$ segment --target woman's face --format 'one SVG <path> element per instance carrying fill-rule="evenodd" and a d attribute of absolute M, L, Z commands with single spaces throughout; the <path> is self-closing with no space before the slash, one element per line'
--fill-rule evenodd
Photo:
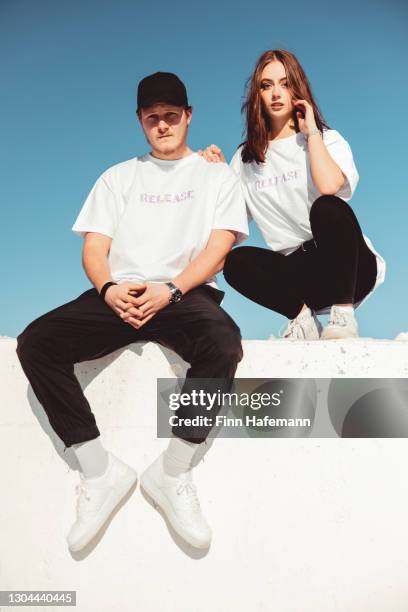
<path fill-rule="evenodd" d="M 283 64 L 278 61 L 272 61 L 264 67 L 261 76 L 260 87 L 260 91 L 263 107 L 268 114 L 272 122 L 278 119 L 289 119 L 292 115 L 293 108 L 292 97 L 287 85 L 286 72 Z"/>

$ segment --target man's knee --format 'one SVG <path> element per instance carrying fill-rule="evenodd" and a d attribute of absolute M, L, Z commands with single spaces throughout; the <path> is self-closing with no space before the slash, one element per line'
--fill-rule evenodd
<path fill-rule="evenodd" d="M 37 358 L 39 353 L 45 352 L 48 345 L 50 349 L 52 345 L 52 339 L 42 325 L 38 325 L 34 326 L 30 324 L 17 338 L 17 342 L 16 353 L 21 363 L 30 361 Z"/>
<path fill-rule="evenodd" d="M 21 363 L 26 361 L 33 357 L 34 355 L 36 343 L 33 332 L 27 328 L 17 337 L 17 343 L 16 352 L 19 359 Z"/>
<path fill-rule="evenodd" d="M 233 363 L 237 363 L 242 359 L 243 355 L 240 330 L 232 320 L 227 320 L 213 323 L 207 328 L 205 334 L 206 344 L 214 359 Z"/>
<path fill-rule="evenodd" d="M 205 441 L 207 436 L 202 436 L 198 435 L 195 437 L 191 437 L 191 435 L 183 433 L 178 432 L 172 432 L 174 436 L 174 437 L 179 438 L 184 441 L 187 442 L 194 444 L 198 446 Z"/>

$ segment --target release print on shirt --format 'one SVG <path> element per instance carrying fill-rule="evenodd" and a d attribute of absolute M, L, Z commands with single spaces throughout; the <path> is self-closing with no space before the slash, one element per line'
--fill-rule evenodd
<path fill-rule="evenodd" d="M 108 168 L 98 179 L 88 196 L 72 229 L 76 233 L 82 236 L 87 232 L 98 232 L 112 237 L 108 260 L 114 282 L 166 282 L 179 275 L 206 246 L 213 228 L 237 231 L 236 245 L 246 239 L 249 235 L 246 210 L 238 178 L 227 164 L 208 164 L 197 152 L 177 160 L 161 160 L 149 154 L 131 159 Z M 215 277 L 207 279 L 207 283 L 216 286 Z"/>
<path fill-rule="evenodd" d="M 180 192 L 180 193 L 171 194 L 167 193 L 163 194 L 156 194 L 140 193 L 140 201 L 148 203 L 176 203 L 186 201 L 194 198 L 194 190 L 190 189 L 190 190 Z"/>
<path fill-rule="evenodd" d="M 253 185 L 256 191 L 264 190 L 270 187 L 275 187 L 281 184 L 285 184 L 291 181 L 297 181 L 301 175 L 300 169 L 293 169 L 285 173 L 279 174 L 273 176 L 267 177 L 253 181 Z"/>
<path fill-rule="evenodd" d="M 312 178 L 306 137 L 300 132 L 289 137 L 269 141 L 264 163 L 243 163 L 241 158 L 242 144 L 236 151 L 230 163 L 232 168 L 240 178 L 245 202 L 251 216 L 257 225 L 266 243 L 273 251 L 288 255 L 304 242 L 313 238 L 310 225 L 310 210 L 314 202 L 320 195 L 315 186 Z M 331 129 L 323 130 L 323 140 L 328 152 L 346 177 L 344 184 L 336 195 L 348 203 L 355 191 L 359 178 L 350 146 L 338 131 Z M 363 234 L 366 243 L 377 258 L 377 278 L 375 288 L 384 281 L 385 274 L 385 261 L 374 248 L 370 240 Z"/>

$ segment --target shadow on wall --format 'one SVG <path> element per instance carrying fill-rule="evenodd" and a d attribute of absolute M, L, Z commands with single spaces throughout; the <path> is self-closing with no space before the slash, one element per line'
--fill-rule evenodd
<path fill-rule="evenodd" d="M 151 342 L 139 342 L 129 345 L 100 358 L 75 364 L 75 374 L 84 392 L 90 383 L 105 370 L 111 366 L 126 350 L 142 357 L 144 347 Z M 27 393 L 28 402 L 33 413 L 45 434 L 50 440 L 55 450 L 63 462 L 73 471 L 80 471 L 80 467 L 74 452 L 69 446 L 64 453 L 65 445 L 53 429 L 50 424 L 46 413 L 36 397 L 30 384 L 28 384 Z M 166 524 L 168 531 L 174 542 L 186 555 L 193 559 L 200 559 L 208 553 L 208 549 L 196 549 L 186 542 L 177 534 L 160 508 L 142 492 L 144 499 L 160 513 Z M 101 540 L 117 512 L 127 502 L 137 485 L 134 485 L 100 530 L 84 549 L 70 555 L 77 561 L 85 559 L 95 548 Z M 189 366 L 185 361 L 174 352 L 154 342 L 168 363 L 170 371 L 181 384 L 185 377 L 186 372 Z M 212 446 L 214 439 L 209 439 L 198 446 L 192 461 L 192 467 L 197 466 Z M 157 433 L 152 430 L 152 437 Z"/>
<path fill-rule="evenodd" d="M 83 391 L 85 391 L 89 384 L 107 368 L 109 367 L 127 350 L 142 357 L 144 346 L 150 342 L 139 342 L 117 350 L 106 356 L 93 360 L 75 364 L 75 373 Z M 80 467 L 75 454 L 70 447 L 64 452 L 65 446 L 63 442 L 51 427 L 46 413 L 35 395 L 31 385 L 28 385 L 27 394 L 28 401 L 32 411 L 44 432 L 49 438 L 56 451 L 62 460 L 68 465 L 71 470 L 79 471 Z M 176 378 L 184 379 L 188 366 L 182 358 L 172 351 L 160 345 L 155 343 L 162 353 L 169 365 L 170 370 Z M 197 465 L 212 444 L 213 440 L 211 438 L 206 445 L 201 445 L 194 459 L 194 465 Z M 93 364 L 91 368 L 89 364 Z"/>

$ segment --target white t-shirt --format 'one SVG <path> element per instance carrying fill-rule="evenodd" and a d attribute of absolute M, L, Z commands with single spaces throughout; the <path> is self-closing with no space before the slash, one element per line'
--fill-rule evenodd
<path fill-rule="evenodd" d="M 270 141 L 266 154 L 265 163 L 258 164 L 254 161 L 250 163 L 243 163 L 241 157 L 242 145 L 237 150 L 229 164 L 241 179 L 241 184 L 249 216 L 254 219 L 268 246 L 273 250 L 287 255 L 293 252 L 304 242 L 313 238 L 309 217 L 312 204 L 320 195 L 312 180 L 306 137 L 300 132 L 289 137 Z M 323 140 L 329 153 L 345 175 L 347 180 L 336 195 L 346 201 L 350 200 L 358 183 L 359 177 L 348 142 L 335 130 L 323 130 Z M 385 261 L 374 248 L 370 240 L 363 234 L 366 243 L 377 259 L 377 278 L 373 291 L 383 282 L 385 275 Z M 354 306 L 362 304 L 363 300 Z"/>
<path fill-rule="evenodd" d="M 72 228 L 74 232 L 81 236 L 88 232 L 102 233 L 112 238 L 108 261 L 114 282 L 167 282 L 177 276 L 206 246 L 212 229 L 232 230 L 238 233 L 236 244 L 246 239 L 249 234 L 245 206 L 237 177 L 227 164 L 209 164 L 196 152 L 177 160 L 161 160 L 149 154 L 122 162 L 107 169 L 97 180 L 87 198 Z M 205 282 L 216 287 L 215 276 Z"/>

